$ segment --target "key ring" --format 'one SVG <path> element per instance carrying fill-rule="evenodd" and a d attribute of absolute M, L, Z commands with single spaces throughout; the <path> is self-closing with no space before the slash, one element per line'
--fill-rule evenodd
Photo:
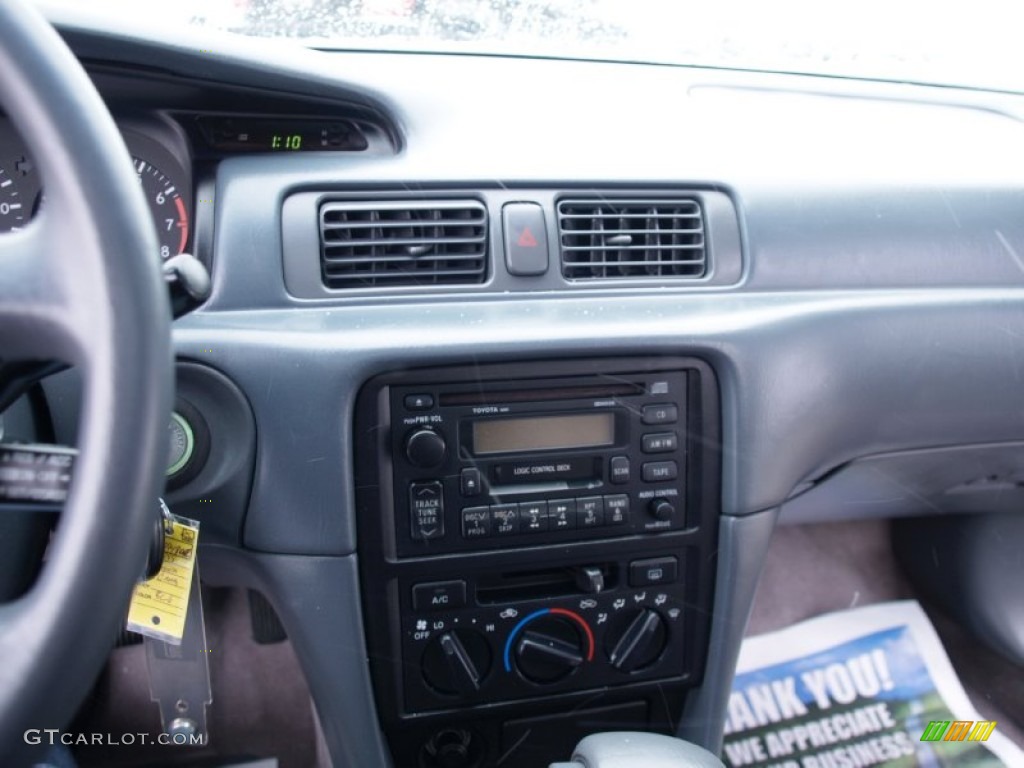
<path fill-rule="evenodd" d="M 165 535 L 170 535 L 174 533 L 172 513 L 170 511 L 163 498 L 157 498 L 160 506 L 160 512 L 163 522 L 163 528 Z"/>

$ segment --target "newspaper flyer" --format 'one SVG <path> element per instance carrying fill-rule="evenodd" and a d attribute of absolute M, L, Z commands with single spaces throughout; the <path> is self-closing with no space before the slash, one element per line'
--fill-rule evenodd
<path fill-rule="evenodd" d="M 890 768 L 945 768 L 950 767 L 995 768 L 1024 766 L 1024 752 L 998 730 L 998 722 L 984 721 L 972 706 L 926 614 L 916 601 L 899 601 L 844 611 L 811 619 L 785 629 L 745 640 L 740 655 L 726 720 L 723 760 L 732 768 L 865 768 L 872 765 Z"/>

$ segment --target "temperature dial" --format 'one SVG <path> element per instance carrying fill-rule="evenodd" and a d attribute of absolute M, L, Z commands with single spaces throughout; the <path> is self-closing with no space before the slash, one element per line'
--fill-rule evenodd
<path fill-rule="evenodd" d="M 593 633 L 586 621 L 576 613 L 565 609 L 555 608 L 539 610 L 525 617 L 513 630 L 505 645 L 505 669 L 511 672 L 513 666 L 526 679 L 537 684 L 549 684 L 557 682 L 569 676 L 582 664 L 593 659 L 594 647 Z"/>
<path fill-rule="evenodd" d="M 521 633 L 515 649 L 516 667 L 523 676 L 536 683 L 553 683 L 568 676 L 583 663 L 585 656 L 581 637 L 576 627 L 567 619 L 554 616 L 548 616 L 537 620 Z"/>

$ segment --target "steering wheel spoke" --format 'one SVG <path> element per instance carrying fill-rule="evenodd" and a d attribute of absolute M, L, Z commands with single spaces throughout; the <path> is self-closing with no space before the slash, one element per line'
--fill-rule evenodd
<path fill-rule="evenodd" d="M 59 360 L 70 363 L 77 357 L 75 340 L 84 338 L 85 329 L 68 323 L 75 297 L 75 289 L 64 266 L 58 263 L 56 238 L 46 232 L 45 221 L 40 220 L 25 229 L 0 235 L 0 366 L 14 362 Z"/>

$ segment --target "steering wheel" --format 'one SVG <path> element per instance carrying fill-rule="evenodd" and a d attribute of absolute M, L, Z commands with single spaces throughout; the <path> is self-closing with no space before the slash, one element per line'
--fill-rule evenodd
<path fill-rule="evenodd" d="M 53 28 L 24 0 L 2 0 L 0 10 L 0 105 L 30 147 L 46 190 L 45 203 L 25 229 L 0 236 L 0 361 L 58 360 L 79 367 L 83 383 L 79 450 L 69 495 L 38 580 L 26 596 L 0 607 L 0 765 L 17 765 L 26 759 L 25 730 L 64 727 L 89 689 L 111 649 L 135 581 L 142 573 L 166 460 L 173 373 L 168 299 L 160 268 L 156 236 L 129 155 L 113 121 L 87 75 Z"/>

